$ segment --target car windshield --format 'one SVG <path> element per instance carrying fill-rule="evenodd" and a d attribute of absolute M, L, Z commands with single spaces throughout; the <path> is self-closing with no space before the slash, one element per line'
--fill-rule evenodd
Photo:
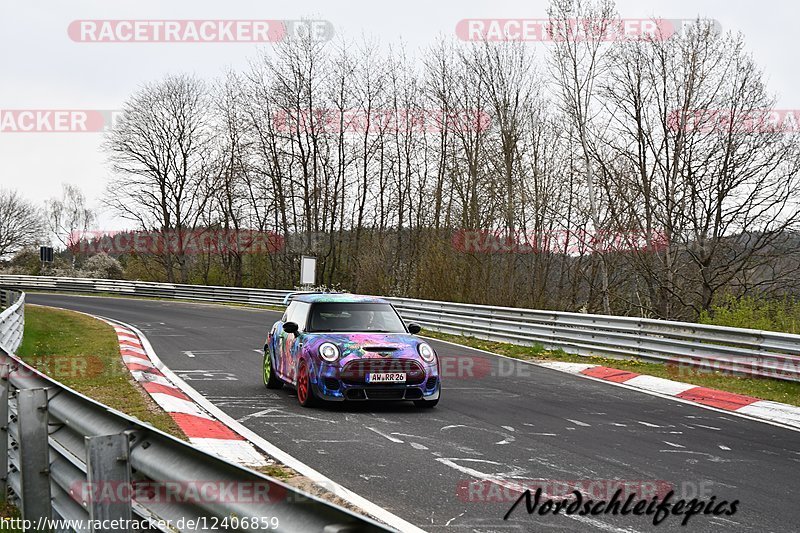
<path fill-rule="evenodd" d="M 313 332 L 363 332 L 386 333 L 405 333 L 406 329 L 401 319 L 391 305 L 387 303 L 344 303 L 327 302 L 313 304 L 306 331 Z"/>

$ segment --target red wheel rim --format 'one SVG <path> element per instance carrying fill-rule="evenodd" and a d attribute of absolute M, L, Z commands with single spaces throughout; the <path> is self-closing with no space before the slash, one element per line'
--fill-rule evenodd
<path fill-rule="evenodd" d="M 300 367 L 298 382 L 298 398 L 301 403 L 305 403 L 307 398 L 308 392 L 308 377 L 306 368 L 305 364 Z"/>

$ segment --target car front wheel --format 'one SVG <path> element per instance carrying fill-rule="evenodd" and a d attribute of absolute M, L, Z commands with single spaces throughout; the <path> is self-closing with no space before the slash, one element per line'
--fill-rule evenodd
<path fill-rule="evenodd" d="M 307 366 L 305 362 L 301 362 L 298 373 L 297 386 L 297 398 L 301 406 L 306 407 L 311 407 L 317 404 L 318 402 L 310 383 L 310 374 Z"/>

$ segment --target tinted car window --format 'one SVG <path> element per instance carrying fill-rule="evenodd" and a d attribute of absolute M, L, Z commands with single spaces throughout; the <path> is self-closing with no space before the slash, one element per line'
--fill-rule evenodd
<path fill-rule="evenodd" d="M 396 311 L 389 304 L 379 303 L 339 303 L 328 302 L 313 304 L 311 311 L 307 331 L 312 332 L 363 332 L 402 333 L 406 332 L 405 326 Z"/>

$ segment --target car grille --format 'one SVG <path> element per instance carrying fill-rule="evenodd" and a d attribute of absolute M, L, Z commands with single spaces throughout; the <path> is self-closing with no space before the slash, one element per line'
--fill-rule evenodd
<path fill-rule="evenodd" d="M 400 400 L 404 398 L 405 390 L 400 388 L 390 389 L 382 388 L 366 389 L 367 399 L 374 400 Z"/>
<path fill-rule="evenodd" d="M 425 374 L 421 365 L 415 361 L 407 359 L 360 359 L 348 362 L 340 373 L 342 381 L 350 385 L 370 385 L 366 383 L 366 376 L 369 373 L 386 372 L 400 372 L 407 373 L 405 385 L 414 385 L 421 384 L 425 378 Z M 386 386 L 385 382 L 382 384 L 375 384 Z"/>

